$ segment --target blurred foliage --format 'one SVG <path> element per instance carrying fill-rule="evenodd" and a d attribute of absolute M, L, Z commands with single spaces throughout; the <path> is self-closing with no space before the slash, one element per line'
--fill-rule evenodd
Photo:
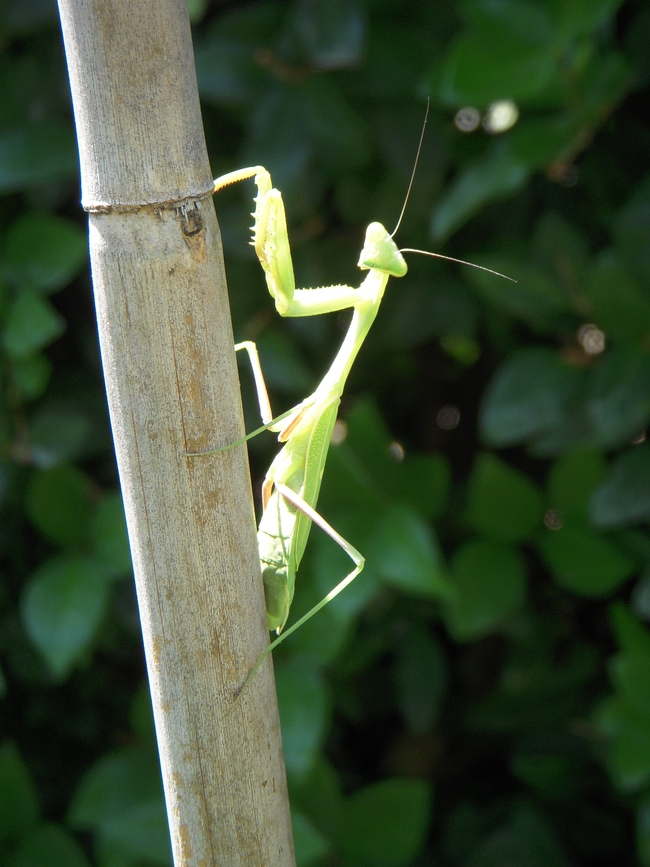
<path fill-rule="evenodd" d="M 644 0 L 361 0 L 230 2 L 191 1 L 197 69 L 214 175 L 249 164 L 265 164 L 285 198 L 298 285 L 359 284 L 356 263 L 366 223 L 376 219 L 395 226 L 411 171 L 428 95 L 432 107 L 413 191 L 399 233 L 400 243 L 476 262 L 518 279 L 516 285 L 473 269 L 411 255 L 407 277 L 390 283 L 376 324 L 352 372 L 341 412 L 345 435 L 330 451 L 319 509 L 368 559 L 358 581 L 277 650 L 276 671 L 299 867 L 535 867 L 650 864 L 650 449 L 644 441 L 650 418 L 650 53 L 650 5 Z M 16 867 L 166 867 L 170 857 L 122 508 L 114 468 L 95 331 L 65 66 L 53 0 L 5 0 L 0 5 L 0 691 L 0 863 Z M 216 203 L 224 239 L 236 337 L 257 340 L 277 412 L 302 398 L 322 376 L 347 324 L 346 316 L 279 321 L 247 240 L 252 183 L 221 192 Z M 304 558 L 292 617 L 304 612 L 350 569 L 346 556 L 315 530 Z M 276 448 L 271 436 L 249 443 L 256 488 Z M 241 372 L 249 429 L 257 424 L 251 376 Z"/>

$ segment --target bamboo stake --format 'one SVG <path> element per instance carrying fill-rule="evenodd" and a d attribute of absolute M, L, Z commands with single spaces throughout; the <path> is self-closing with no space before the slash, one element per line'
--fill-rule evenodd
<path fill-rule="evenodd" d="M 272 664 L 266 664 L 239 699 L 233 698 L 268 640 L 246 452 L 242 447 L 205 459 L 186 459 L 185 452 L 215 448 L 241 437 L 243 426 L 219 232 L 211 199 L 211 177 L 202 130 L 186 0 L 59 0 L 80 152 L 83 206 L 89 213 L 91 263 L 106 387 L 131 545 L 175 865 L 239 867 L 292 867 L 294 860 Z"/>

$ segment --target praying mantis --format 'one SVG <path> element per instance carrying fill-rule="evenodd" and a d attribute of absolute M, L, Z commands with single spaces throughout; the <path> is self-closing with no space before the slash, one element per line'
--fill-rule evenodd
<path fill-rule="evenodd" d="M 258 529 L 258 542 L 269 629 L 279 636 L 262 652 L 243 686 L 248 684 L 268 654 L 346 588 L 362 571 L 365 561 L 361 553 L 338 533 L 316 510 L 320 487 L 338 409 L 349 372 L 377 315 L 389 277 L 403 277 L 408 271 L 402 252 L 414 252 L 472 265 L 440 254 L 406 248 L 399 250 L 393 239 L 403 216 L 415 173 L 414 167 L 403 209 L 392 235 L 378 222 L 371 222 L 367 230 L 357 267 L 368 273 L 358 288 L 338 285 L 309 289 L 296 289 L 283 200 L 280 192 L 273 188 L 270 173 L 261 165 L 229 172 L 215 179 L 213 193 L 244 179 L 254 178 L 257 189 L 251 242 L 264 271 L 268 288 L 279 314 L 285 317 L 313 316 L 352 308 L 353 314 L 347 333 L 333 362 L 314 392 L 281 416 L 273 418 L 256 347 L 250 340 L 235 345 L 235 351 L 246 350 L 251 362 L 263 426 L 225 448 L 194 454 L 188 457 L 212 454 L 237 446 L 266 429 L 277 432 L 279 442 L 284 444 L 269 468 L 262 487 L 263 512 Z M 295 577 L 306 547 L 312 523 L 316 524 L 342 548 L 354 564 L 354 568 L 319 602 L 284 631 L 294 594 Z M 479 265 L 472 266 L 503 276 Z"/>

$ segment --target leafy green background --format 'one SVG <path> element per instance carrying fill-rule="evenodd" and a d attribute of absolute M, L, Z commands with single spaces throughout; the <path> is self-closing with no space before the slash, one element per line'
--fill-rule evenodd
<path fill-rule="evenodd" d="M 277 650 L 276 671 L 299 867 L 540 867 L 650 865 L 650 445 L 644 440 L 650 417 L 650 4 L 645 0 L 307 0 L 225 3 L 191 0 L 197 68 L 213 172 L 264 163 L 285 198 L 298 284 L 308 286 L 360 281 L 356 263 L 365 225 L 374 218 L 395 226 L 411 171 L 428 94 L 432 107 L 414 189 L 399 233 L 399 243 L 478 262 L 517 279 L 516 285 L 473 269 L 410 254 L 408 276 L 390 282 L 380 315 L 351 375 L 341 414 L 348 436 L 331 447 L 320 510 L 367 558 L 366 570 L 346 592 Z M 16 867 L 165 867 L 170 858 L 129 556 L 101 380 L 65 65 L 53 0 L 6 0 L 0 6 L 0 729 L 0 863 Z M 217 196 L 237 339 L 257 339 L 277 412 L 306 395 L 327 366 L 347 324 L 347 315 L 281 322 L 273 309 L 247 236 L 253 184 L 246 182 Z M 302 566 L 293 617 L 306 610 L 350 569 L 349 560 L 315 530 Z M 276 447 L 269 435 L 249 443 L 256 490 Z M 249 428 L 258 424 L 249 370 L 241 371 Z M 517 123 L 499 132 L 505 99 L 517 104 Z"/>

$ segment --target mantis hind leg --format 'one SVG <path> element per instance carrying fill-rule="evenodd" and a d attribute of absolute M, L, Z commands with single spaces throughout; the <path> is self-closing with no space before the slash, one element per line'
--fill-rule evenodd
<path fill-rule="evenodd" d="M 302 512 L 332 538 L 348 555 L 355 564 L 355 568 L 322 599 L 297 621 L 288 628 L 265 649 L 258 659 L 237 695 L 247 686 L 257 672 L 267 656 L 285 639 L 303 625 L 331 601 L 351 583 L 363 569 L 365 564 L 365 559 L 360 552 L 339 534 L 328 522 L 294 491 L 283 484 L 277 483 L 276 487 L 283 497 Z"/>

